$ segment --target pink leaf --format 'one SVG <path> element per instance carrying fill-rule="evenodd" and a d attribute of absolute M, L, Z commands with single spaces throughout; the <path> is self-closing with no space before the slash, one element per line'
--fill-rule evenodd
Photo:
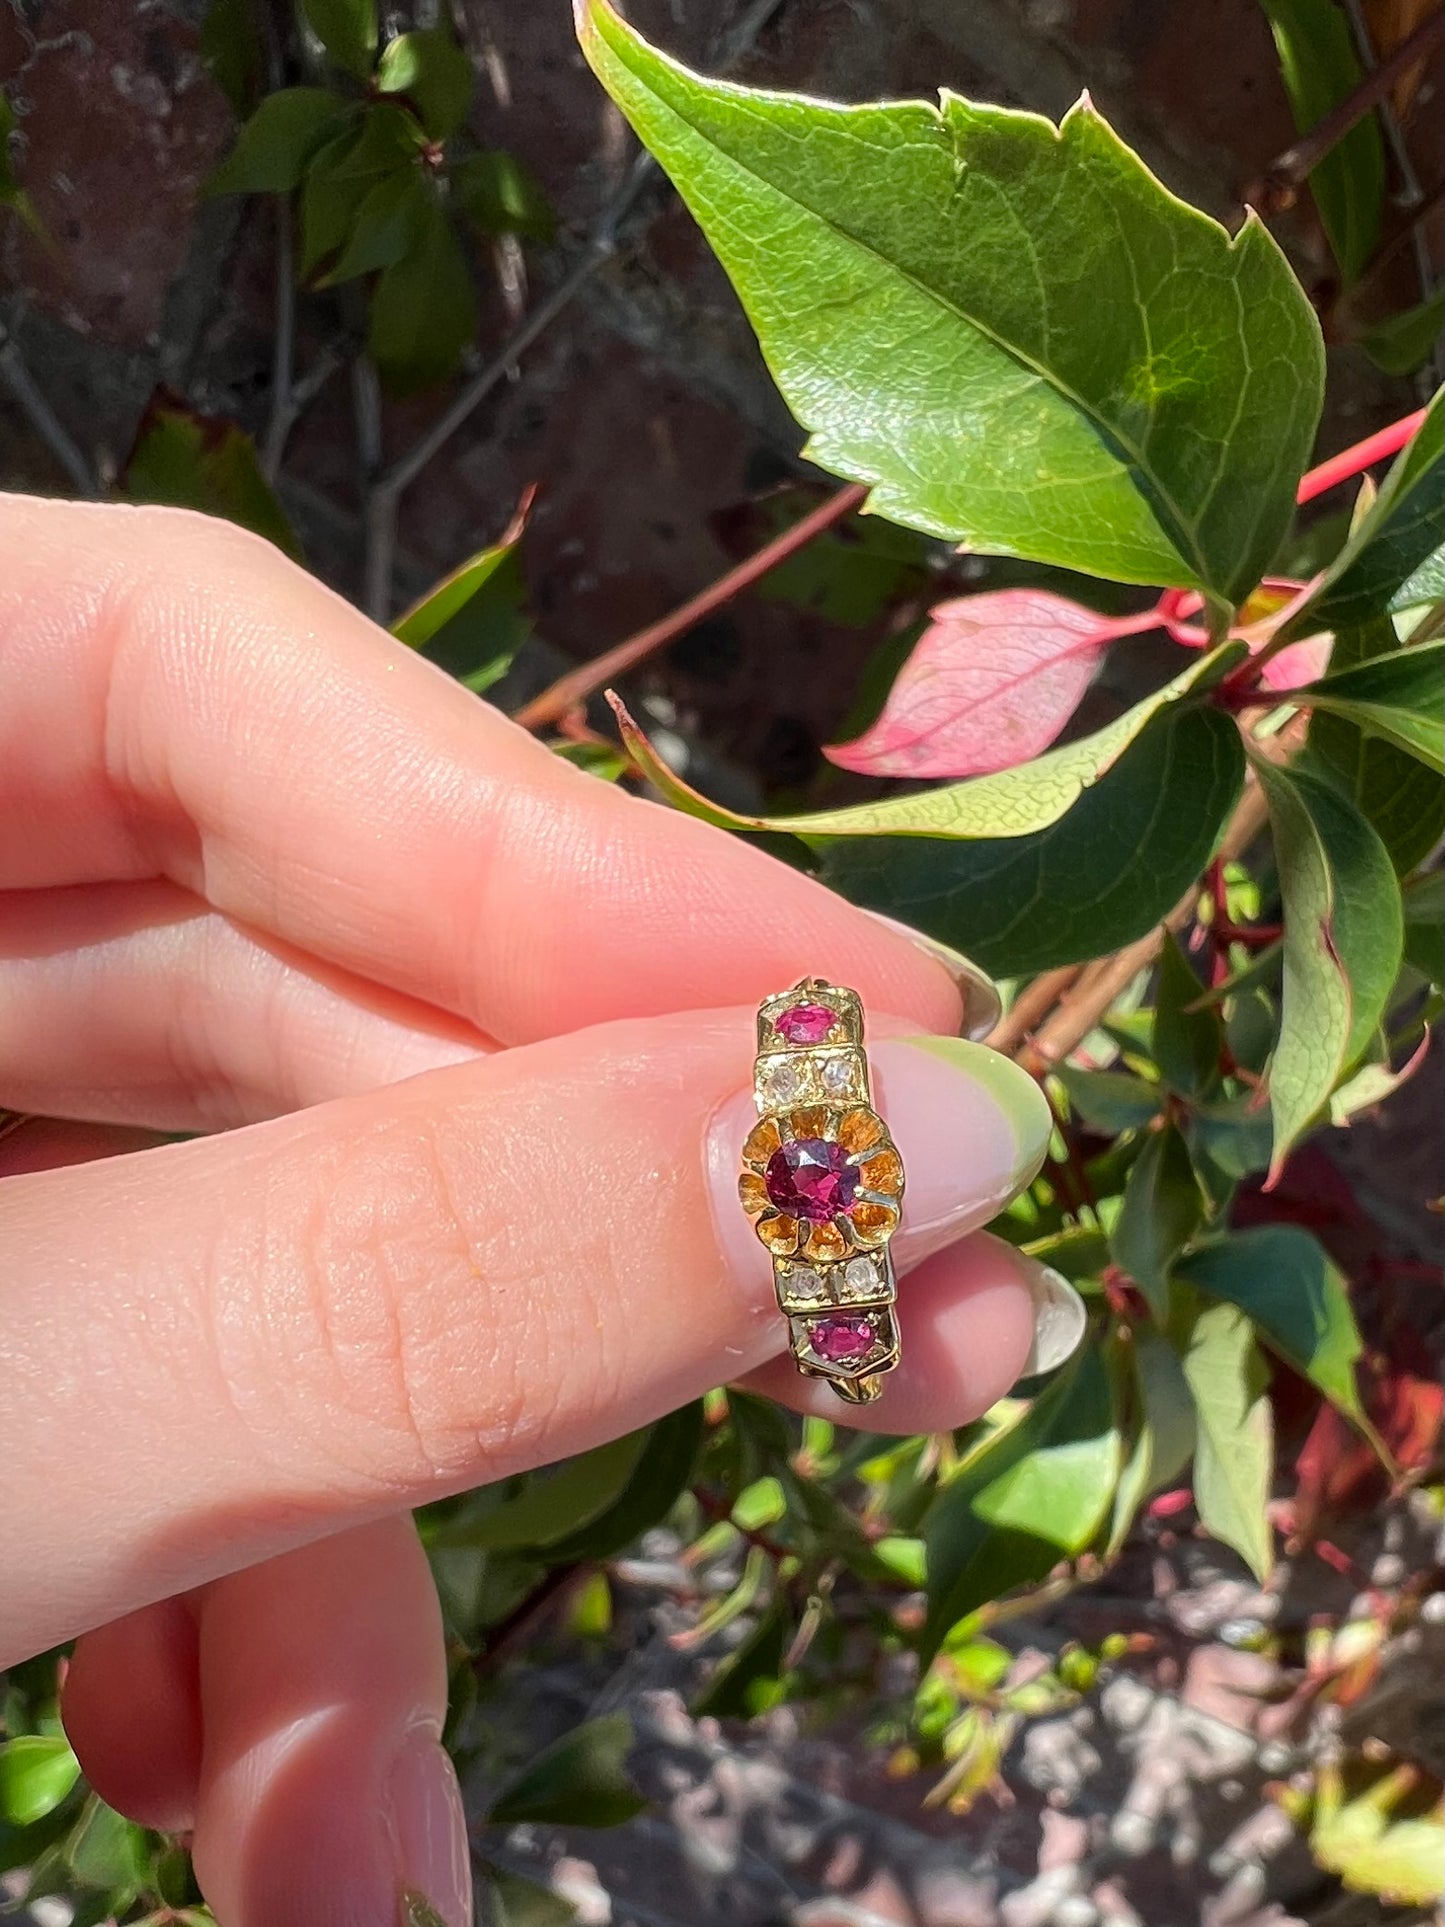
<path fill-rule="evenodd" d="M 1114 637 L 1158 625 L 1156 612 L 1114 620 L 1044 591 L 1024 589 L 981 594 L 940 604 L 932 612 L 933 619 L 901 671 L 876 722 L 853 742 L 828 747 L 824 753 L 838 766 L 874 776 L 955 778 L 986 774 L 1023 763 L 1047 749 L 1077 707 L 1103 649 Z"/>

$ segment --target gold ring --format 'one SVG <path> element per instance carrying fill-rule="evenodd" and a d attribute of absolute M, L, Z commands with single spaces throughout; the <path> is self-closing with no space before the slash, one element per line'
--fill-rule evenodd
<path fill-rule="evenodd" d="M 899 1363 L 895 1275 L 887 1246 L 899 1222 L 904 1183 L 903 1163 L 883 1121 L 872 1107 L 862 1008 L 857 992 L 808 976 L 788 991 L 765 999 L 758 1010 L 754 1089 L 759 1118 L 742 1147 L 741 1204 L 772 1257 L 778 1305 L 788 1321 L 792 1354 L 800 1373 L 825 1380 L 849 1403 L 870 1403 L 881 1391 L 880 1377 Z"/>

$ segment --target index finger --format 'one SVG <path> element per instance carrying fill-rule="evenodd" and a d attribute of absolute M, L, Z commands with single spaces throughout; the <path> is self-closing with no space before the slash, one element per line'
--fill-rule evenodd
<path fill-rule="evenodd" d="M 941 1031 L 959 1026 L 959 984 L 934 955 L 749 845 L 579 773 L 254 536 L 189 512 L 1 498 L 0 526 L 0 886 L 27 887 L 166 875 L 222 910 L 329 961 L 462 1016 L 503 1044 L 526 1041 L 610 1018 L 754 1000 L 810 971 L 854 984 L 867 1000 Z"/>

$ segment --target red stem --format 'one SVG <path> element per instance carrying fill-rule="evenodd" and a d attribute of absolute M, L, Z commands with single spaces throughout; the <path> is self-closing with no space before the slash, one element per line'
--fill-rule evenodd
<path fill-rule="evenodd" d="M 1297 504 L 1303 505 L 1340 483 L 1362 472 L 1376 462 L 1396 453 L 1410 440 L 1423 422 L 1426 411 L 1421 409 L 1351 446 L 1305 474 L 1297 489 Z"/>

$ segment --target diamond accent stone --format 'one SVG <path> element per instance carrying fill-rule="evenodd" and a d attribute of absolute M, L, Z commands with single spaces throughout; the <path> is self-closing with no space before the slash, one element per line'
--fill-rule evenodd
<path fill-rule="evenodd" d="M 842 1279 L 845 1295 L 857 1299 L 873 1297 L 879 1293 L 881 1286 L 878 1270 L 872 1260 L 860 1257 L 849 1261 L 843 1270 Z"/>
<path fill-rule="evenodd" d="M 850 1096 L 854 1090 L 855 1075 L 853 1062 L 848 1057 L 837 1057 L 825 1060 L 821 1068 L 821 1078 L 825 1090 L 832 1096 Z"/>
<path fill-rule="evenodd" d="M 810 1082 L 807 1064 L 785 1061 L 768 1067 L 763 1072 L 760 1079 L 767 1101 L 779 1105 L 793 1104 L 809 1095 Z"/>
<path fill-rule="evenodd" d="M 784 1295 L 789 1302 L 805 1304 L 821 1304 L 827 1302 L 828 1293 L 827 1281 L 821 1274 L 809 1267 L 801 1266 L 791 1266 L 784 1271 L 780 1280 Z"/>

